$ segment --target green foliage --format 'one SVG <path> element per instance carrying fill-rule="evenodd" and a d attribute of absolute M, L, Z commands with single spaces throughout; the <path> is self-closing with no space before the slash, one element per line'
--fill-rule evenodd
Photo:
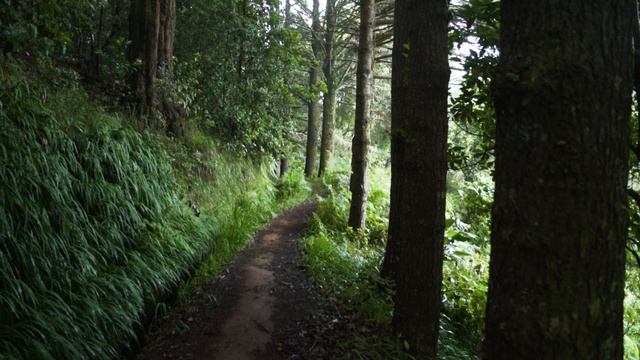
<path fill-rule="evenodd" d="M 143 311 L 183 280 L 193 268 L 209 255 L 224 254 L 222 262 L 245 243 L 251 231 L 290 201 L 278 200 L 268 167 L 219 154 L 207 138 L 195 137 L 192 142 L 184 145 L 150 133 L 141 134 L 122 124 L 120 119 L 91 104 L 86 95 L 74 83 L 44 69 L 35 70 L 51 87 L 26 76 L 22 66 L 2 58 L 0 76 L 0 190 L 0 354 L 7 359 L 110 359 L 133 335 L 133 329 Z M 188 200 L 199 201 L 203 214 L 197 218 L 188 206 Z"/>
<path fill-rule="evenodd" d="M 465 180 L 465 173 L 460 171 L 450 171 L 448 176 L 450 183 L 447 195 L 447 217 L 445 235 L 445 257 L 443 271 L 443 302 L 439 356 L 443 359 L 479 359 L 484 327 L 484 313 L 488 280 L 489 236 L 490 211 L 493 193 L 493 184 L 486 172 L 475 172 L 472 180 Z"/>
<path fill-rule="evenodd" d="M 483 337 L 484 323 L 484 311 L 486 303 L 486 296 L 488 277 L 488 252 L 486 248 L 481 248 L 465 241 L 453 241 L 445 248 L 445 259 L 443 272 L 445 277 L 443 284 L 443 314 L 441 326 L 441 334 L 442 338 L 440 342 L 442 359 L 452 359 L 461 358 L 457 355 L 461 352 L 466 354 L 467 359 L 478 358 Z"/>
<path fill-rule="evenodd" d="M 627 278 L 625 292 L 624 309 L 625 307 L 624 320 L 624 329 L 625 337 L 624 341 L 625 351 L 625 360 L 636 360 L 640 359 L 640 295 L 640 272 L 638 268 L 633 268 L 633 267 L 627 270 Z"/>
<path fill-rule="evenodd" d="M 285 176 L 280 179 L 276 186 L 277 192 L 277 200 L 284 199 L 295 197 L 296 194 L 307 194 L 311 193 L 311 189 L 310 184 L 306 182 L 303 171 L 300 171 L 301 167 L 298 167 L 293 170 L 288 171 Z"/>
<path fill-rule="evenodd" d="M 0 2 L 0 23 L 2 27 L 0 31 L 0 42 L 3 53 L 11 52 L 18 53 L 28 53 L 34 55 L 57 55 L 65 53 L 71 41 L 71 34 L 73 25 L 78 25 L 78 20 L 89 21 L 85 14 L 95 6 L 94 1 L 86 0 L 36 1 L 28 0 L 26 1 L 6 1 Z"/>
<path fill-rule="evenodd" d="M 190 2 L 179 8 L 176 48 L 178 82 L 185 84 L 181 93 L 185 105 L 198 119 L 199 126 L 224 140 L 224 146 L 242 154 L 269 153 L 275 155 L 286 153 L 291 146 L 290 131 L 293 126 L 291 108 L 297 104 L 293 94 L 295 88 L 291 85 L 290 72 L 301 60 L 299 49 L 300 38 L 298 33 L 283 28 L 283 19 L 278 15 L 276 2 L 236 1 L 199 1 Z M 208 36 L 202 36 L 204 30 Z"/>
<path fill-rule="evenodd" d="M 452 123 L 450 134 L 449 159 L 450 169 L 469 172 L 493 168 L 493 155 L 495 132 L 495 113 L 490 91 L 490 86 L 497 63 L 500 25 L 499 20 L 499 0 L 473 0 L 452 6 L 453 21 L 451 23 L 450 39 L 454 48 L 454 55 L 451 60 L 461 65 L 464 71 L 458 93 L 452 94 L 450 110 Z"/>
<path fill-rule="evenodd" d="M 374 227 L 356 233 L 346 225 L 349 208 L 350 195 L 346 188 L 348 177 L 345 173 L 328 173 L 323 178 L 323 182 L 328 190 L 328 196 L 321 201 L 311 222 L 310 229 L 304 240 L 305 260 L 306 269 L 320 287 L 329 295 L 336 298 L 346 307 L 364 321 L 371 321 L 378 326 L 388 326 L 391 320 L 392 306 L 390 285 L 379 275 L 379 267 L 384 251 L 378 236 L 386 237 L 386 224 L 384 228 L 385 235 L 380 235 Z M 402 351 L 402 345 L 388 330 L 384 332 L 374 331 L 365 335 L 356 332 L 347 339 L 340 339 L 332 356 L 345 359 L 409 359 Z M 368 224 L 377 224 L 382 213 L 388 212 L 388 189 L 387 197 L 378 195 L 370 197 L 367 220 Z M 379 187 L 374 174 L 374 192 L 386 192 Z"/>
<path fill-rule="evenodd" d="M 328 293 L 341 299 L 349 306 L 354 306 L 356 311 L 363 316 L 383 323 L 389 321 L 391 312 L 389 293 L 380 289 L 384 287 L 384 282 L 372 269 L 377 268 L 382 255 L 379 248 L 373 248 L 365 246 L 358 246 L 349 240 L 347 236 L 339 239 L 325 229 L 316 216 L 313 221 L 315 231 L 305 239 L 306 266 L 308 270 L 321 287 Z"/>

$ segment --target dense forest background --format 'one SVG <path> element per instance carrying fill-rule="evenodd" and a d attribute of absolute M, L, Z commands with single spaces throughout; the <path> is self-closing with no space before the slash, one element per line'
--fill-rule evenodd
<path fill-rule="evenodd" d="M 439 128 L 446 139 L 424 152 L 443 155 L 441 185 L 446 201 L 439 204 L 420 192 L 423 179 L 405 185 L 422 203 L 393 211 L 392 169 L 409 177 L 415 167 L 431 165 L 392 156 L 392 94 L 392 61 L 403 62 L 398 49 L 411 50 L 412 42 L 393 43 L 398 21 L 411 25 L 418 22 L 405 7 L 399 15 L 394 0 L 310 0 L 95 0 L 17 1 L 0 1 L 0 249 L 0 359 L 107 359 L 127 354 L 134 338 L 142 334 L 164 303 L 195 288 L 200 278 L 217 273 L 275 213 L 319 194 L 319 205 L 303 243 L 305 268 L 316 283 L 376 331 L 353 334 L 337 343 L 334 356 L 348 358 L 426 358 L 434 346 L 421 347 L 421 335 L 436 339 L 439 359 L 471 359 L 482 358 L 487 304 L 496 168 L 496 110 L 492 83 L 506 84 L 510 75 L 500 72 L 501 2 L 487 0 L 431 1 L 444 14 L 430 23 L 444 35 L 433 40 L 447 56 L 427 60 L 452 69 L 449 83 L 440 78 L 440 106 L 433 112 L 444 115 Z M 634 97 L 627 165 L 628 233 L 625 243 L 624 323 L 621 336 L 625 360 L 640 359 L 640 127 L 637 101 Z M 398 232 L 413 212 L 436 212 L 441 204 L 443 219 L 441 279 L 415 274 L 393 261 L 389 232 L 398 240 L 420 228 Z M 437 316 L 435 331 L 410 321 L 415 308 L 409 289 L 433 282 L 442 283 L 441 296 L 431 297 L 436 314 L 419 314 L 417 321 Z M 418 87 L 406 93 L 406 108 L 415 98 L 432 96 Z M 632 31 L 623 36 L 639 40 L 637 13 Z M 602 304 L 592 302 L 592 312 L 599 313 Z M 635 63 L 640 65 L 640 52 L 635 45 Z M 563 131 L 578 134 L 578 124 Z M 389 213 L 396 221 L 389 230 Z M 640 83 L 636 68 L 636 93 Z M 401 203 L 413 203 L 409 195 Z"/>

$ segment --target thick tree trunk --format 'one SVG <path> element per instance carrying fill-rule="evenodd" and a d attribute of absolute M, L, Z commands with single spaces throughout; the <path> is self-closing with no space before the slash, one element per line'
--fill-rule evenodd
<path fill-rule="evenodd" d="M 360 4 L 360 30 L 359 45 L 356 86 L 356 106 L 354 135 L 352 143 L 352 154 L 350 188 L 352 196 L 348 225 L 355 229 L 364 228 L 366 219 L 366 205 L 368 193 L 368 175 L 370 132 L 372 88 L 372 79 L 374 44 L 375 0 L 361 0 Z"/>
<path fill-rule="evenodd" d="M 324 93 L 323 105 L 322 130 L 319 171 L 319 176 L 322 176 L 327 169 L 329 165 L 331 154 L 333 150 L 336 96 L 335 81 L 333 71 L 333 55 L 334 51 L 333 46 L 335 29 L 336 23 L 334 13 L 335 0 L 327 0 L 325 19 L 326 24 L 325 28 L 325 54 L 323 70 L 328 92 Z"/>
<path fill-rule="evenodd" d="M 632 1 L 632 11 L 634 19 L 633 24 L 633 33 L 634 55 L 634 85 L 636 105 L 636 110 L 638 118 L 640 119 L 640 19 L 638 5 L 638 1 Z M 640 160 L 640 121 L 638 122 L 637 135 L 638 141 L 635 145 L 634 152 L 637 158 Z"/>
<path fill-rule="evenodd" d="M 162 78 L 170 81 L 173 70 L 172 60 L 175 34 L 176 6 L 175 0 L 132 0 L 129 19 L 131 44 L 129 48 L 128 57 L 134 69 L 130 79 L 133 94 L 138 114 L 150 121 L 157 120 L 155 114 L 157 110 L 162 114 L 167 124 L 168 132 L 177 137 L 182 136 L 183 130 L 182 120 L 185 116 L 184 110 L 178 105 L 174 103 L 167 91 L 160 91 L 157 87 L 157 79 Z"/>
<path fill-rule="evenodd" d="M 319 86 L 321 70 L 320 71 L 319 60 L 322 46 L 320 37 L 322 31 L 320 21 L 319 0 L 313 0 L 312 23 L 312 36 L 313 62 L 310 69 L 310 79 L 309 84 L 312 97 L 308 103 L 308 119 L 305 170 L 305 176 L 310 177 L 315 176 L 318 166 L 318 148 L 319 136 L 320 114 L 320 106 L 318 98 Z"/>
<path fill-rule="evenodd" d="M 623 311 L 625 256 L 628 216 L 627 189 L 633 57 L 632 52 L 632 0 L 536 1 L 502 0 L 501 55 L 493 92 L 497 114 L 495 179 L 496 187 L 492 218 L 490 277 L 486 322 L 485 359 L 623 359 Z"/>
<path fill-rule="evenodd" d="M 392 174 L 389 236 L 383 272 L 395 280 L 396 288 L 393 328 L 410 344 L 409 352 L 420 359 L 435 359 L 439 332 L 444 231 L 445 223 L 447 156 L 447 133 L 448 129 L 447 104 L 449 74 L 447 28 L 448 24 L 448 0 L 396 0 L 395 5 L 392 93 Z"/>

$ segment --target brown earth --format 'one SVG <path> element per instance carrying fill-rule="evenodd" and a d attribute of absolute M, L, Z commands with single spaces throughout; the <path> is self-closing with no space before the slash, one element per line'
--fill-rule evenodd
<path fill-rule="evenodd" d="M 170 359 L 210 359 L 214 360 L 277 359 L 322 359 L 327 357 L 336 332 L 341 332 L 345 320 L 333 303 L 324 297 L 306 278 L 299 262 L 300 254 L 298 242 L 305 232 L 308 220 L 316 206 L 310 203 L 298 206 L 277 217 L 268 227 L 255 236 L 253 244 L 234 260 L 218 279 L 211 280 L 196 291 L 180 306 L 172 310 L 146 340 L 143 348 L 137 358 L 145 360 Z"/>

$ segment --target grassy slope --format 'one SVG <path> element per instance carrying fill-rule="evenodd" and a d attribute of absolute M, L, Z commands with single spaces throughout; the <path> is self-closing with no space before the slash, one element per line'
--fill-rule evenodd
<path fill-rule="evenodd" d="M 305 190 L 295 178 L 277 190 L 266 165 L 235 158 L 217 151 L 213 141 L 201 135 L 186 143 L 173 142 L 159 135 L 138 132 L 123 124 L 120 118 L 94 105 L 70 77 L 45 69 L 37 69 L 38 76 L 26 76 L 22 66 L 11 60 L 0 59 L 0 264 L 0 359 L 107 359 L 115 356 L 119 348 L 133 336 L 133 328 L 145 308 L 149 308 L 163 293 L 173 288 L 201 261 L 207 259 L 207 272 L 219 268 L 231 255 L 245 244 L 251 233 L 274 213 L 305 196 Z M 197 200 L 203 214 L 197 218 L 186 204 L 188 200 Z"/>

